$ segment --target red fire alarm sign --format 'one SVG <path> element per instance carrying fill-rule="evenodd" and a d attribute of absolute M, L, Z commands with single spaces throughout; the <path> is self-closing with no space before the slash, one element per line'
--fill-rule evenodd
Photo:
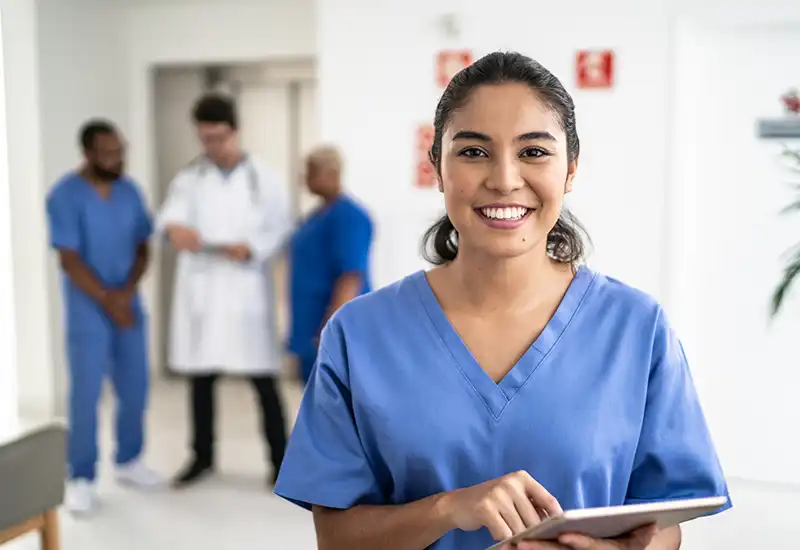
<path fill-rule="evenodd" d="M 437 57 L 436 70 L 437 85 L 441 88 L 445 88 L 456 74 L 471 64 L 473 60 L 472 52 L 468 50 L 446 50 L 439 52 Z"/>
<path fill-rule="evenodd" d="M 608 49 L 604 51 L 580 51 L 577 55 L 577 87 L 584 89 L 606 89 L 612 87 L 614 80 L 614 53 Z"/>
<path fill-rule="evenodd" d="M 430 125 L 423 125 L 417 128 L 415 159 L 416 163 L 416 186 L 422 188 L 426 188 L 437 187 L 438 181 L 434 168 L 429 159 L 429 152 L 433 143 L 434 133 L 434 128 Z"/>

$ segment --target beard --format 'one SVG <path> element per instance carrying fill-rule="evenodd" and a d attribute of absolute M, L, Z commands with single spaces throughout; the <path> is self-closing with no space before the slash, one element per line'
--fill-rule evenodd
<path fill-rule="evenodd" d="M 94 164 L 89 167 L 96 178 L 108 182 L 113 182 L 121 177 L 124 169 L 122 165 L 119 165 L 112 168 L 105 168 Z"/>

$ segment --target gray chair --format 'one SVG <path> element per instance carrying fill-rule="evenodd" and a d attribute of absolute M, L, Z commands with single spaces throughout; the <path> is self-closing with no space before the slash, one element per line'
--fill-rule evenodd
<path fill-rule="evenodd" d="M 23 535 L 36 531 L 40 533 L 42 550 L 59 550 L 58 509 L 63 502 L 66 467 L 66 432 L 63 426 L 55 424 L 23 432 L 13 438 L 0 440 L 0 545 Z"/>

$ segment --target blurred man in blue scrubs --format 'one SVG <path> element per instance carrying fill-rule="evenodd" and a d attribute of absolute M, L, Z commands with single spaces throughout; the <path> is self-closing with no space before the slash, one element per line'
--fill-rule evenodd
<path fill-rule="evenodd" d="M 369 257 L 373 234 L 373 224 L 366 210 L 352 198 L 343 193 L 341 184 L 342 168 L 341 155 L 335 147 L 325 146 L 316 149 L 308 156 L 306 166 L 306 180 L 309 191 L 321 199 L 321 206 L 310 214 L 293 236 L 290 248 L 290 282 L 291 328 L 288 349 L 297 358 L 299 374 L 304 384 L 308 382 L 316 358 L 318 342 L 322 327 L 336 310 L 351 299 L 370 291 Z"/>
<path fill-rule="evenodd" d="M 67 173 L 51 189 L 46 202 L 51 246 L 58 252 L 63 275 L 67 354 L 70 378 L 68 453 L 69 479 L 65 505 L 74 513 L 89 513 L 97 503 L 93 487 L 96 475 L 98 402 L 105 377 L 110 377 L 116 395 L 116 452 L 117 480 L 125 484 L 142 488 L 154 488 L 162 485 L 163 479 L 140 462 L 144 441 L 144 421 L 148 387 L 148 367 L 145 312 L 137 290 L 138 284 L 148 265 L 147 241 L 152 231 L 151 217 L 135 183 L 124 175 L 124 145 L 115 127 L 109 122 L 94 119 L 81 128 L 80 141 L 86 163 L 78 170 Z"/>

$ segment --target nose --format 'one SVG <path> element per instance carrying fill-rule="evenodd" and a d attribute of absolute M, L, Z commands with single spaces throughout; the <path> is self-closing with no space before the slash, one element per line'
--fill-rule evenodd
<path fill-rule="evenodd" d="M 508 158 L 504 156 L 495 160 L 486 183 L 486 187 L 496 191 L 503 195 L 507 195 L 523 187 L 524 183 L 519 168 L 516 158 Z"/>

